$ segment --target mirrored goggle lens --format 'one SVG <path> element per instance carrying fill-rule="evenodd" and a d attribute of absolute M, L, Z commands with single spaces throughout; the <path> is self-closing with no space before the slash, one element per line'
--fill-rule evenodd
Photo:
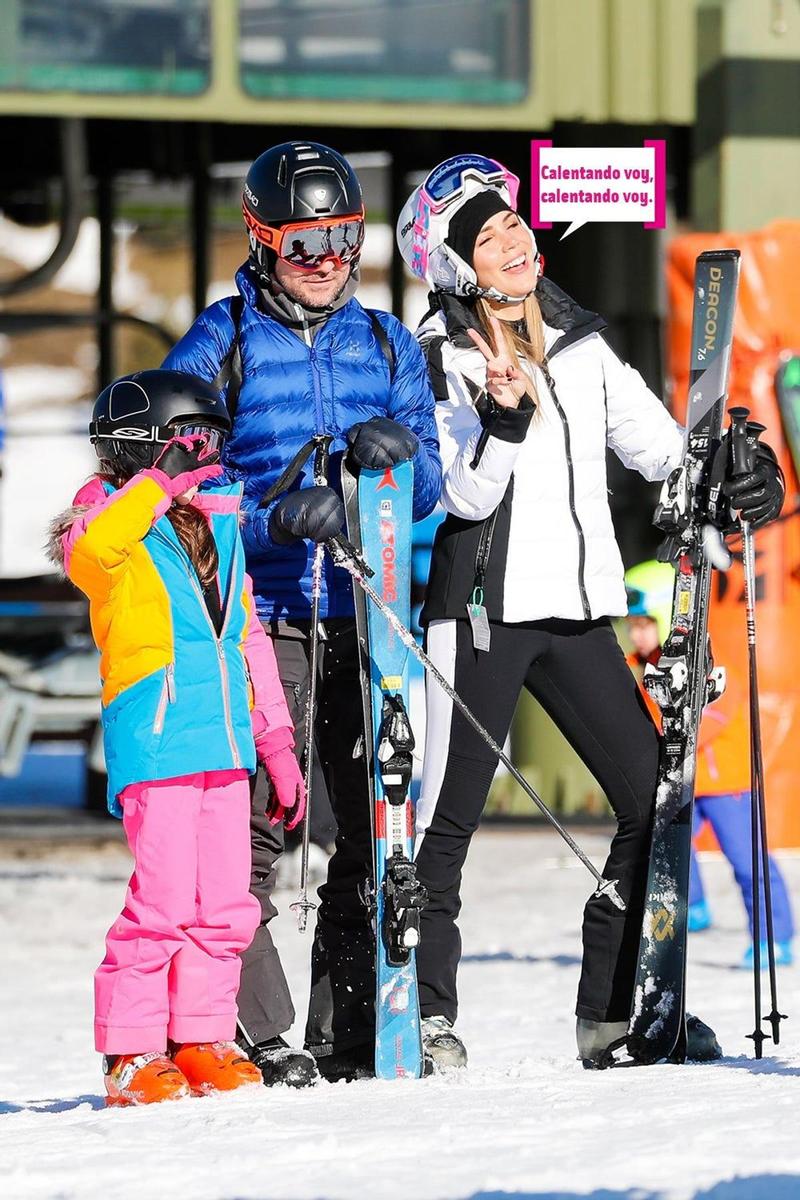
<path fill-rule="evenodd" d="M 425 182 L 424 187 L 431 199 L 438 202 L 458 195 L 463 188 L 465 175 L 470 172 L 485 176 L 488 182 L 500 182 L 506 178 L 506 171 L 499 163 L 479 155 L 465 155 L 441 165 L 430 174 Z"/>
<path fill-rule="evenodd" d="M 180 427 L 177 432 L 183 437 L 200 436 L 204 437 L 209 452 L 222 450 L 225 440 L 225 433 L 217 427 L 200 424 L 188 424 Z"/>
<path fill-rule="evenodd" d="M 279 254 L 282 259 L 294 266 L 309 269 L 317 268 L 326 258 L 336 258 L 343 264 L 351 261 L 359 252 L 364 238 L 364 223 L 358 219 L 327 226 L 310 226 L 283 231 Z"/>

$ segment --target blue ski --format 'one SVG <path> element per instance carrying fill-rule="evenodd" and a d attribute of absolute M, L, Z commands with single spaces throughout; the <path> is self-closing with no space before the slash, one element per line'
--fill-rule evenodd
<path fill-rule="evenodd" d="M 419 941 L 419 915 L 426 893 L 417 882 L 413 862 L 414 808 L 410 793 L 414 741 L 408 716 L 408 650 L 373 603 L 367 600 L 366 613 L 372 719 L 372 762 L 376 942 L 376 1037 L 375 1070 L 377 1078 L 420 1077 L 423 1069 L 421 1035 L 414 948 Z M 409 462 L 387 471 L 362 470 L 358 476 L 359 543 L 365 559 L 374 568 L 376 591 L 404 625 L 410 624 L 411 538 L 413 467 Z"/>

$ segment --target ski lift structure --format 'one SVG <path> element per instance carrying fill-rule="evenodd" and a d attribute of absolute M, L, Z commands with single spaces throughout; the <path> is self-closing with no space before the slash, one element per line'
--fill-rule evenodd
<path fill-rule="evenodd" d="M 207 305 L 211 274 L 214 187 L 239 172 L 268 145 L 302 135 L 328 141 L 348 155 L 369 182 L 368 213 L 390 224 L 423 171 L 466 148 L 499 158 L 521 177 L 523 212 L 527 205 L 531 138 L 552 137 L 561 146 L 641 145 L 643 129 L 667 142 L 669 219 L 691 221 L 690 204 L 702 206 L 703 228 L 759 224 L 771 214 L 738 216 L 723 206 L 756 204 L 758 189 L 743 185 L 771 163 L 769 195 L 794 200 L 797 133 L 769 122 L 795 111 L 791 48 L 799 36 L 793 19 L 753 32 L 753 59 L 740 60 L 741 28 L 755 19 L 748 0 L 648 5 L 622 0 L 587 7 L 585 27 L 576 28 L 571 6 L 516 0 L 376 0 L 367 6 L 321 0 L 84 0 L 5 0 L 0 58 L 0 120 L 6 148 L 0 211 L 27 224 L 57 214 L 58 237 L 43 261 L 0 279 L 0 336 L 93 326 L 97 345 L 96 387 L 100 390 L 116 375 L 115 331 L 125 326 L 142 330 L 159 355 L 183 332 L 114 304 L 116 234 L 120 177 L 137 171 L 157 180 L 189 181 L 186 227 L 191 251 L 190 304 L 196 314 Z M 83 719 L 98 698 L 84 690 L 88 625 L 69 586 L 51 576 L 0 581 L 0 777 L 15 771 L 32 740 L 75 732 L 92 747 L 97 726 Z M 633 226 L 589 226 L 560 244 L 561 230 L 541 230 L 540 247 L 556 264 L 559 283 L 608 318 L 611 341 L 657 391 L 663 383 L 663 240 Z M 66 263 L 75 246 L 82 219 L 91 210 L 99 225 L 97 292 L 83 311 L 38 307 L 32 300 Z M 636 561 L 653 553 L 641 484 L 621 470 L 611 480 L 626 560 Z M 402 318 L 406 279 L 393 237 L 386 256 L 392 311 Z M 755 104 L 762 82 L 776 95 L 770 105 Z M 772 137 L 756 168 L 742 162 Z M 749 72 L 740 87 L 730 72 Z M 719 21 L 699 20 L 716 8 Z"/>

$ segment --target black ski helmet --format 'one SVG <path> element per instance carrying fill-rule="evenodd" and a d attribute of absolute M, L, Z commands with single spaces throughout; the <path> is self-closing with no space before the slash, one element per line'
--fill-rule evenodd
<path fill-rule="evenodd" d="M 260 155 L 250 166 L 243 189 L 243 209 L 261 224 L 275 226 L 300 221 L 312 221 L 316 218 L 359 216 L 363 213 L 363 199 L 360 185 L 354 169 L 341 154 L 330 148 L 314 142 L 292 141 L 272 147 Z M 260 275 L 268 276 L 274 268 L 276 254 L 259 240 L 248 226 L 251 261 Z"/>
<path fill-rule="evenodd" d="M 133 474 L 152 465 L 165 445 L 181 427 L 194 424 L 218 429 L 226 437 L 231 431 L 231 420 L 225 402 L 211 384 L 196 376 L 172 370 L 154 369 L 141 371 L 121 378 L 102 390 L 95 403 L 89 428 L 89 435 L 99 458 L 110 460 L 124 472 Z"/>

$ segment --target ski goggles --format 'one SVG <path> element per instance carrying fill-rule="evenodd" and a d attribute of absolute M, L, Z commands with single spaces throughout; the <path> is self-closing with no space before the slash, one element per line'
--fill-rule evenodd
<path fill-rule="evenodd" d="M 316 270 L 325 261 L 332 260 L 337 267 L 347 265 L 358 258 L 363 243 L 365 229 L 363 208 L 360 213 L 345 217 L 322 218 L 312 221 L 295 222 L 274 226 L 262 223 L 243 204 L 243 213 L 246 225 L 258 242 L 272 250 L 279 258 L 293 266 L 306 270 Z"/>
<path fill-rule="evenodd" d="M 475 180 L 482 186 L 507 187 L 512 208 L 516 208 L 519 179 L 499 162 L 480 155 L 466 154 L 449 159 L 437 166 L 428 176 L 420 189 L 432 213 L 440 213 L 465 196 L 470 181 Z"/>
<path fill-rule="evenodd" d="M 186 437 L 201 436 L 205 439 L 208 452 L 221 452 L 228 433 L 219 426 L 196 422 L 192 423 L 176 423 L 166 426 L 131 426 L 127 427 L 107 420 L 98 420 L 90 423 L 89 430 L 90 440 L 93 444 L 100 440 L 109 440 L 157 444 L 164 445 L 176 436 Z"/>
<path fill-rule="evenodd" d="M 200 423 L 194 423 L 170 427 L 170 436 L 191 437 L 202 436 L 206 444 L 206 455 L 214 452 L 221 453 L 226 439 L 226 432 L 217 426 Z"/>

